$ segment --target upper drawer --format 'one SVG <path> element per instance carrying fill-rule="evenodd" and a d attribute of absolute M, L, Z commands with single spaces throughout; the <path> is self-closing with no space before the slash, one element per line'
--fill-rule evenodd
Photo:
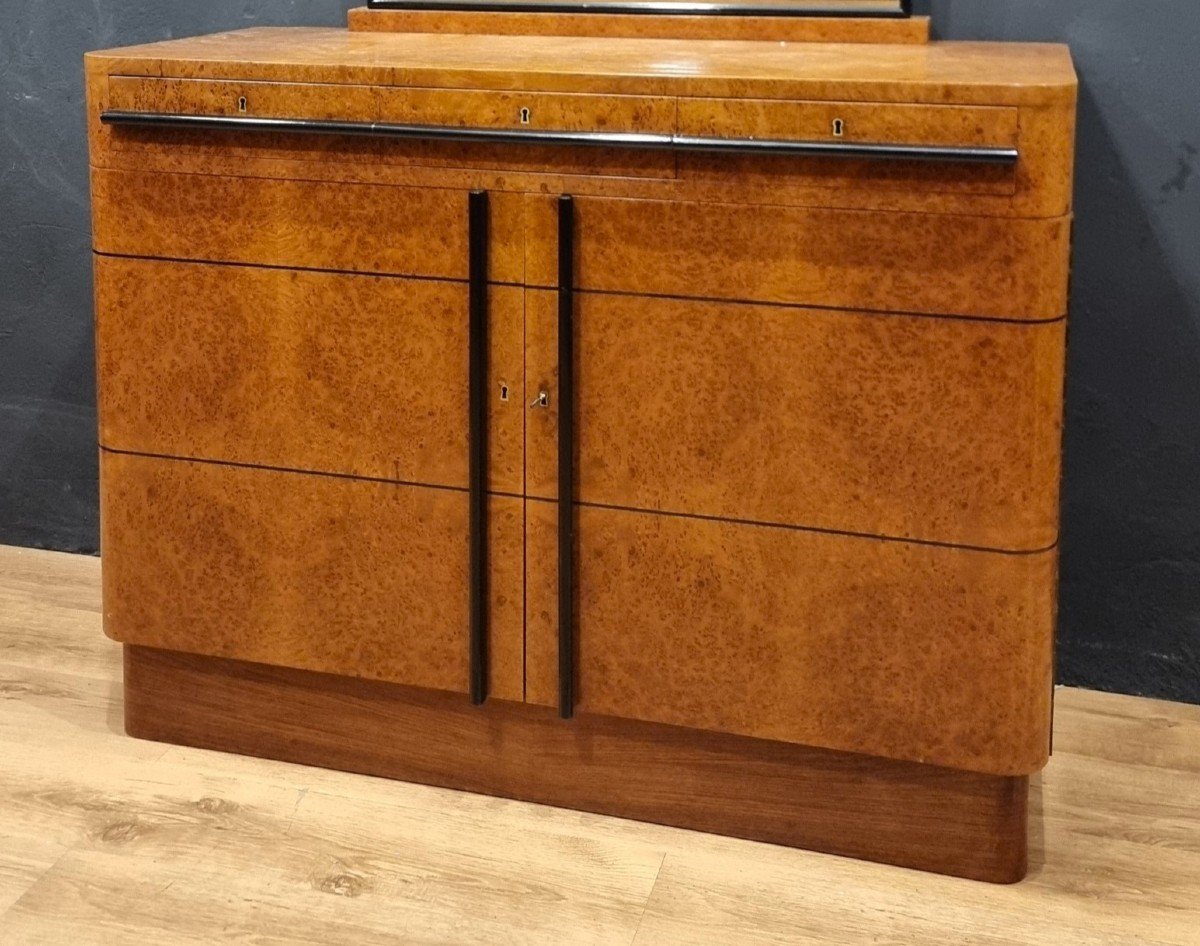
<path fill-rule="evenodd" d="M 105 111 L 184 116 L 419 126 L 441 129 L 476 129 L 489 132 L 633 133 L 670 136 L 675 128 L 675 101 L 669 97 L 615 96 L 515 91 L 390 87 L 358 85 L 110 76 Z M 539 171 L 674 177 L 674 159 L 670 153 L 639 150 L 491 142 L 438 141 L 412 137 L 377 139 L 331 137 L 316 127 L 301 130 L 313 133 L 282 137 L 248 127 L 237 137 L 174 129 L 167 140 L 176 150 L 203 151 L 253 148 L 256 153 L 283 151 L 291 158 L 354 159 L 367 150 L 386 163 Z M 162 130 L 127 130 L 107 140 L 118 150 L 158 148 L 164 140 Z"/>
<path fill-rule="evenodd" d="M 795 101 L 699 98 L 679 100 L 678 133 L 682 136 L 727 140 L 805 142 L 837 149 L 845 147 L 887 148 L 900 149 L 883 160 L 851 151 L 832 161 L 828 155 L 738 155 L 686 154 L 680 157 L 679 175 L 684 179 L 773 184 L 777 187 L 829 187 L 860 191 L 918 191 L 965 195 L 1014 195 L 1018 183 L 1019 113 L 1016 108 L 821 101 Z M 948 159 L 963 151 L 970 153 L 970 159 Z M 904 149 L 912 149 L 911 157 L 905 158 Z"/>
<path fill-rule="evenodd" d="M 468 192 L 459 190 L 223 176 L 95 169 L 92 175 L 94 249 L 117 255 L 335 270 L 466 280 L 469 262 Z M 493 281 L 518 282 L 523 272 L 519 196 L 493 193 L 490 198 L 489 276 Z"/>
<path fill-rule="evenodd" d="M 575 197 L 574 274 L 578 289 L 893 312 L 1018 320 L 1054 320 L 1066 313 L 1070 218 L 1034 220 L 928 213 L 878 213 L 833 209 Z M 556 287 L 559 237 L 555 201 L 539 195 L 527 197 L 526 282 L 534 286 Z"/>
<path fill-rule="evenodd" d="M 680 135 L 740 139 L 798 140 L 836 144 L 882 144 L 947 148 L 1016 149 L 1018 142 L 1018 109 L 1005 107 L 937 106 L 911 104 L 737 99 L 683 98 L 678 103 L 678 130 Z"/>
<path fill-rule="evenodd" d="M 515 91 L 409 88 L 227 80 L 206 80 L 113 76 L 109 78 L 109 108 L 116 110 L 232 117 L 284 118 L 528 130 L 630 132 L 670 134 L 675 126 L 675 104 L 670 98 L 643 96 L 606 96 Z"/>

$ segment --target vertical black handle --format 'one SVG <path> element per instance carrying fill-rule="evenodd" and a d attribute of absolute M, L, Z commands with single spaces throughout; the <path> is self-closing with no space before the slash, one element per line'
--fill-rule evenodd
<path fill-rule="evenodd" d="M 574 301 L 574 205 L 571 196 L 560 196 L 558 203 L 559 238 L 558 245 L 558 521 L 559 687 L 559 713 L 564 720 L 573 717 L 575 702 L 574 554 L 575 532 L 574 483 Z"/>
<path fill-rule="evenodd" d="M 488 303 L 488 196 L 485 191 L 474 191 L 469 194 L 468 212 L 469 222 L 469 449 L 468 472 L 469 502 L 469 560 L 470 582 L 469 621 L 469 687 L 471 702 L 477 706 L 487 699 L 488 577 L 487 491 Z"/>

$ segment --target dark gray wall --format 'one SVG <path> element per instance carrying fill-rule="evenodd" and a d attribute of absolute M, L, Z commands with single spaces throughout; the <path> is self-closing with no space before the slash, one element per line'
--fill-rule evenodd
<path fill-rule="evenodd" d="M 127 0 L 0 0 L 0 543 L 88 552 L 97 551 L 97 473 L 91 297 L 90 223 L 82 64 L 85 51 L 257 25 L 344 25 L 349 0 Z"/>
<path fill-rule="evenodd" d="M 936 30 L 942 38 L 1065 41 L 1071 45 L 1081 76 L 1075 275 L 1069 359 L 1060 670 L 1065 683 L 1200 701 L 1200 174 L 1200 4 L 1192 0 L 931 0 Z M 262 23 L 341 24 L 350 2 L 266 0 L 44 2 L 0 1 L 0 542 L 83 551 L 96 550 L 96 484 L 87 185 L 80 59 L 84 50 Z"/>
<path fill-rule="evenodd" d="M 930 5 L 937 33 L 945 38 L 1056 41 L 1069 43 L 1080 75 L 1073 295 L 1069 341 L 1059 668 L 1064 683 L 1200 702 L 1200 4 L 1195 0 L 934 0 Z"/>

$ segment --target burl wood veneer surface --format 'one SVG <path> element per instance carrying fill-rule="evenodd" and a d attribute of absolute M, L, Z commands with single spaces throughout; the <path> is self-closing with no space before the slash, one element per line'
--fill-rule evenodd
<path fill-rule="evenodd" d="M 108 254 L 326 269 L 467 280 L 469 264 L 468 191 L 439 188 L 412 188 L 226 176 L 92 169 L 93 249 Z M 489 278 L 498 281 L 519 281 L 524 269 L 519 196 L 498 193 L 490 197 L 492 239 L 489 245 Z"/>
<path fill-rule="evenodd" d="M 660 14 L 529 13 L 470 11 L 371 10 L 363 7 L 349 10 L 348 25 L 352 31 L 419 32 L 463 34 L 584 36 L 628 38 L 711 39 L 810 42 L 889 43 L 924 43 L 929 41 L 930 22 L 928 16 L 899 19 L 848 17 L 709 16 Z M 885 0 L 883 5 L 895 10 L 895 3 Z M 861 10 L 862 2 L 853 3 Z"/>
<path fill-rule="evenodd" d="M 232 66 L 240 78 L 327 82 L 359 81 L 394 86 L 781 98 L 843 98 L 848 100 L 997 104 L 1041 104 L 1073 100 L 1077 81 L 1066 46 L 1004 43 L 861 44 L 847 43 L 775 43 L 673 39 L 356 32 L 346 30 L 262 27 L 88 54 L 92 68 L 111 73 L 191 78 L 228 78 Z"/>
<path fill-rule="evenodd" d="M 588 293 L 579 293 L 575 305 L 577 432 L 575 497 L 581 501 L 1022 551 L 1045 549 L 1057 542 L 1065 322 L 1021 324 Z M 528 389 L 557 392 L 557 293 L 529 289 L 526 300 Z M 530 413 L 526 426 L 527 491 L 531 496 L 557 496 L 558 414 L 554 398 L 546 409 Z"/>
<path fill-rule="evenodd" d="M 581 506 L 577 510 L 577 694 L 579 711 L 773 739 L 1002 775 L 1025 775 L 1041 769 L 1048 756 L 1057 554 L 1009 555 Z M 556 504 L 527 502 L 527 699 L 550 705 L 557 700 L 557 643 Z"/>
<path fill-rule="evenodd" d="M 122 450 L 241 462 L 463 488 L 468 485 L 468 286 L 460 282 L 96 256 L 97 352 L 101 444 Z M 492 285 L 489 294 L 489 487 L 520 494 L 524 478 L 524 309 L 522 289 Z"/>
<path fill-rule="evenodd" d="M 1071 219 L 1030 220 L 930 214 L 883 214 L 855 211 L 581 197 L 575 200 L 575 284 L 581 289 L 1017 320 L 1054 320 L 1066 314 Z M 558 226 L 555 200 L 532 195 L 526 199 L 527 284 L 557 287 Z"/>
<path fill-rule="evenodd" d="M 467 492 L 101 452 L 102 542 L 107 558 L 103 574 L 105 633 L 123 642 L 466 693 L 468 677 L 468 499 Z M 495 697 L 520 700 L 523 693 L 523 502 L 494 496 L 489 500 L 490 555 L 490 680 Z"/>
<path fill-rule="evenodd" d="M 664 134 L 674 131 L 676 104 L 670 96 L 592 95 L 486 90 L 409 88 L 360 85 L 108 76 L 105 109 L 140 112 L 233 117 L 329 120 L 478 128 Z M 674 178 L 674 154 L 652 150 L 519 145 L 506 147 L 448 142 L 286 134 L 107 128 L 94 129 L 94 163 L 102 163 L 104 150 L 214 158 L 231 155 L 252 156 L 269 153 L 312 162 L 357 162 L 399 167 L 420 166 L 625 177 Z"/>
<path fill-rule="evenodd" d="M 297 118 L 516 130 L 605 131 L 617 133 L 672 134 L 676 125 L 675 102 L 669 98 L 631 95 L 606 96 L 487 90 L 408 88 L 340 84 L 336 87 L 282 82 L 257 82 L 110 76 L 107 106 L 115 110 L 254 117 Z M 521 108 L 528 109 L 527 121 L 522 121 Z M 973 112 L 1011 111 L 977 109 Z"/>

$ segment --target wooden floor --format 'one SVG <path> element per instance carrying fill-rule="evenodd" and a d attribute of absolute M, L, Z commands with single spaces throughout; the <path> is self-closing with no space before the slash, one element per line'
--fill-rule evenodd
<path fill-rule="evenodd" d="M 100 635 L 97 559 L 0 547 L 0 944 L 314 944 L 467 944 L 471 946 L 605 944 L 987 944 L 1200 944 L 1200 708 L 1072 690 L 1059 691 L 1055 756 L 1033 791 L 1032 874 L 1019 886 L 998 887 L 579 813 L 134 740 L 122 735 L 120 651 Z"/>

